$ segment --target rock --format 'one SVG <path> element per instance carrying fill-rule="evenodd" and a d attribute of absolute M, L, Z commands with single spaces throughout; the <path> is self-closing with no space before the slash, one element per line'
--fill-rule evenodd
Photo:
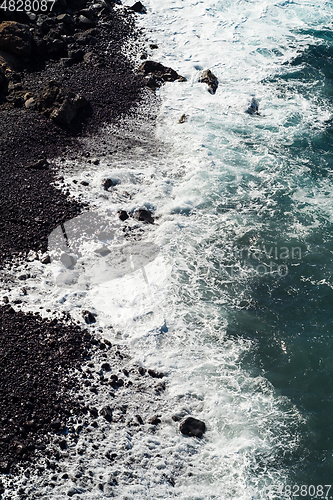
<path fill-rule="evenodd" d="M 64 89 L 57 81 L 50 81 L 38 97 L 37 102 L 37 110 L 41 113 L 49 117 L 57 123 L 63 125 L 69 125 L 76 116 L 79 109 L 88 106 L 88 101 L 83 97 L 75 94 L 67 89 Z"/>
<path fill-rule="evenodd" d="M 42 170 L 48 169 L 49 165 L 48 161 L 45 159 L 41 159 L 36 162 L 29 165 L 28 166 L 27 168 L 31 169 Z"/>
<path fill-rule="evenodd" d="M 151 44 L 149 45 L 150 49 L 154 50 L 157 49 L 158 49 L 158 45 L 156 44 Z"/>
<path fill-rule="evenodd" d="M 75 62 L 81 62 L 83 59 L 84 55 L 84 51 L 81 49 L 74 49 L 68 51 L 68 57 L 74 61 Z"/>
<path fill-rule="evenodd" d="M 138 420 L 139 424 L 143 425 L 144 422 L 143 421 L 142 417 L 140 415 L 136 415 L 136 419 Z"/>
<path fill-rule="evenodd" d="M 185 421 L 180 424 L 180 430 L 182 434 L 190 436 L 195 437 L 201 438 L 206 429 L 206 426 L 204 422 L 192 417 L 188 417 Z"/>
<path fill-rule="evenodd" d="M 161 421 L 159 417 L 159 416 L 156 415 L 154 416 L 148 420 L 148 423 L 152 425 L 156 425 L 160 423 L 161 423 Z"/>
<path fill-rule="evenodd" d="M 140 209 L 136 212 L 136 216 L 139 221 L 142 221 L 154 224 L 154 220 L 150 211 L 144 209 Z"/>
<path fill-rule="evenodd" d="M 254 98 L 253 97 L 249 107 L 246 111 L 248 114 L 253 115 L 260 115 L 259 110 L 259 102 Z"/>
<path fill-rule="evenodd" d="M 1 461 L 0 464 L 0 473 L 8 474 L 10 470 L 10 463 L 6 461 Z"/>
<path fill-rule="evenodd" d="M 98 158 L 93 158 L 91 161 L 91 163 L 95 165 L 99 165 L 100 161 Z"/>
<path fill-rule="evenodd" d="M 48 254 L 44 256 L 43 256 L 41 260 L 41 263 L 44 265 L 50 264 L 51 263 L 51 259 L 49 255 Z"/>
<path fill-rule="evenodd" d="M 46 50 L 48 55 L 50 56 L 54 56 L 60 54 L 65 51 L 67 47 L 66 43 L 62 40 L 58 39 L 54 38 L 56 39 L 49 39 L 46 43 Z"/>
<path fill-rule="evenodd" d="M 148 373 L 151 377 L 156 378 L 163 378 L 165 375 L 163 373 L 155 371 L 156 370 L 148 369 Z"/>
<path fill-rule="evenodd" d="M 178 122 L 180 124 L 182 124 L 186 122 L 188 118 L 189 117 L 185 114 L 183 114 L 180 118 Z"/>
<path fill-rule="evenodd" d="M 131 10 L 137 13 L 146 14 L 147 12 L 147 11 L 144 5 L 139 1 L 138 0 L 135 4 L 128 8 Z"/>
<path fill-rule="evenodd" d="M 109 188 L 114 186 L 115 185 L 113 181 L 111 180 L 113 179 L 107 178 L 109 179 L 105 179 L 102 184 L 104 188 L 104 190 L 108 191 Z"/>
<path fill-rule="evenodd" d="M 199 82 L 208 84 L 208 90 L 211 94 L 215 94 L 216 91 L 218 87 L 218 81 L 216 76 L 209 70 L 204 70 L 199 79 Z"/>
<path fill-rule="evenodd" d="M 86 323 L 89 324 L 95 323 L 96 321 L 95 316 L 97 316 L 89 311 L 86 310 L 82 312 L 82 315 Z"/>
<path fill-rule="evenodd" d="M 100 415 L 104 417 L 108 422 L 111 422 L 112 420 L 113 409 L 109 406 L 107 406 L 100 410 Z"/>
<path fill-rule="evenodd" d="M 66 13 L 62 14 L 61 14 L 56 17 L 57 22 L 67 24 L 73 24 L 75 23 L 74 19 L 70 14 Z"/>
<path fill-rule="evenodd" d="M 123 221 L 127 220 L 129 217 L 128 213 L 126 211 L 122 210 L 120 210 L 119 212 L 118 210 L 119 218 L 122 222 Z"/>
<path fill-rule="evenodd" d="M 24 104 L 26 109 L 29 109 L 34 110 L 36 107 L 36 100 L 32 97 L 28 99 L 27 99 Z"/>
<path fill-rule="evenodd" d="M 80 15 L 77 22 L 79 27 L 83 28 L 84 29 L 94 28 L 96 25 L 96 23 L 92 20 L 87 17 L 83 16 L 85 15 Z"/>
<path fill-rule="evenodd" d="M 32 48 L 32 40 L 33 38 L 31 34 L 28 26 L 14 21 L 5 21 L 0 24 L 0 46 L 9 51 L 10 53 L 24 57 L 30 56 Z"/>
<path fill-rule="evenodd" d="M 137 71 L 145 77 L 147 86 L 153 89 L 160 87 L 163 83 L 168 82 L 178 81 L 183 82 L 187 80 L 180 75 L 174 70 L 172 68 L 166 67 L 160 63 L 148 60 L 140 65 Z"/>

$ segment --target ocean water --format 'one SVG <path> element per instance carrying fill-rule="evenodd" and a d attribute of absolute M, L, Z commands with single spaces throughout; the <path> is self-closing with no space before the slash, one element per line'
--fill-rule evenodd
<path fill-rule="evenodd" d="M 139 461 L 136 481 L 119 481 L 112 494 L 117 498 L 139 499 L 177 498 L 186 500 L 231 499 L 333 498 L 333 438 L 333 332 L 332 321 L 333 209 L 332 205 L 333 129 L 333 5 L 332 1 L 306 0 L 293 1 L 261 0 L 146 0 L 147 14 L 137 17 L 150 42 L 158 44 L 158 49 L 148 50 L 149 57 L 171 67 L 187 78 L 187 82 L 168 83 L 157 91 L 161 104 L 156 128 L 146 128 L 144 117 L 131 132 L 138 144 L 124 155 L 119 147 L 112 155 L 105 155 L 98 166 L 67 162 L 62 172 L 74 195 L 90 201 L 93 209 L 113 226 L 113 249 L 124 246 L 116 210 L 150 209 L 157 218 L 154 225 L 146 225 L 141 234 L 147 257 L 111 276 L 95 257 L 89 257 L 90 273 L 76 266 L 77 275 L 63 275 L 63 266 L 53 260 L 47 271 L 35 260 L 35 284 L 27 309 L 42 306 L 67 310 L 78 319 L 81 308 L 96 311 L 99 327 L 130 348 L 137 361 L 167 373 L 168 417 L 155 437 L 154 448 L 158 458 L 148 468 Z M 207 430 L 202 441 L 181 436 L 171 418 L 172 412 L 191 415 L 206 422 Z M 214 96 L 198 80 L 203 69 L 211 69 L 220 83 Z M 109 146 L 117 138 L 126 142 L 126 119 L 123 133 L 110 126 L 102 136 Z M 105 177 L 112 178 L 117 187 L 106 193 L 100 185 Z M 245 113 L 254 97 L 259 103 L 259 116 Z M 174 475 L 175 485 L 161 481 L 161 470 Z M 137 440 L 135 453 L 143 455 L 149 443 Z M 89 193 L 71 180 L 90 180 Z M 101 493 L 89 492 L 81 498 L 107 498 Z M 88 245 L 83 256 L 96 247 Z M 188 120 L 178 123 L 184 113 Z"/>

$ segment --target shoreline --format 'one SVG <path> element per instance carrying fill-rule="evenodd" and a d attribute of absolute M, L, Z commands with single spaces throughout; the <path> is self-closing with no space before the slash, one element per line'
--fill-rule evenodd
<path fill-rule="evenodd" d="M 10 353 L 7 377 L 2 377 L 2 404 L 7 400 L 6 415 L 2 420 L 1 434 L 3 455 L 0 460 L 0 498 L 27 498 L 43 496 L 28 479 L 33 473 L 32 467 L 38 469 L 44 482 L 51 478 L 48 494 L 56 487 L 56 477 L 72 481 L 66 495 L 71 496 L 87 490 L 75 485 L 77 481 L 63 471 L 69 456 L 77 454 L 84 460 L 85 449 L 77 444 L 83 435 L 86 439 L 89 426 L 95 429 L 103 422 L 104 433 L 119 421 L 122 434 L 127 426 L 139 433 L 142 429 L 153 434 L 161 421 L 155 412 L 165 406 L 163 395 L 165 388 L 164 375 L 135 364 L 128 366 L 129 359 L 122 346 L 112 346 L 91 324 L 84 327 L 64 312 L 63 316 L 52 319 L 52 311 L 48 308 L 48 319 L 37 313 L 20 311 L 21 298 L 12 302 L 4 295 L 0 313 L 3 325 L 0 334 L 0 350 L 3 362 Z M 116 126 L 119 118 L 128 116 L 135 120 L 135 110 L 142 99 L 147 99 L 148 92 L 156 99 L 151 91 L 144 91 L 145 82 L 142 76 L 135 73 L 134 63 L 119 51 L 127 38 L 132 36 L 139 46 L 138 33 L 134 25 L 133 11 L 104 9 L 102 20 L 112 21 L 112 28 L 103 26 L 100 33 L 89 34 L 98 41 L 90 42 L 88 51 L 96 55 L 69 66 L 61 58 L 45 60 L 45 68 L 35 71 L 21 71 L 7 72 L 7 85 L 19 79 L 8 93 L 2 88 L 0 112 L 2 133 L 0 137 L 2 191 L 1 214 L 2 236 L 0 246 L 0 261 L 2 270 L 19 272 L 34 259 L 43 266 L 47 266 L 47 237 L 59 223 L 73 218 L 86 209 L 88 205 L 74 199 L 69 192 L 54 186 L 58 179 L 62 182 L 61 169 L 54 163 L 56 159 L 90 162 L 90 152 L 82 149 L 82 142 L 95 141 L 108 123 Z M 54 81 L 89 100 L 89 106 L 68 126 L 60 127 L 48 117 L 26 107 L 23 100 L 19 106 L 5 97 L 21 98 L 24 93 L 29 93 L 36 100 L 49 81 Z M 138 404 L 128 419 L 123 400 L 127 399 L 130 406 L 131 395 L 123 396 L 128 387 L 138 394 Z M 99 391 L 104 396 L 111 388 L 110 396 L 118 403 L 110 411 L 98 398 Z M 31 276 L 28 272 L 17 277 L 22 283 L 21 296 L 29 295 L 29 280 Z M 109 479 L 99 492 L 111 495 L 118 481 Z M 24 381 L 36 372 L 38 378 L 33 389 Z M 19 364 L 15 352 L 20 352 L 24 361 L 27 347 L 31 352 L 27 361 Z M 114 43 L 109 60 L 103 55 L 111 39 Z M 78 348 L 67 348 L 73 340 L 78 343 L 81 335 L 84 340 Z M 3 287 L 10 291 L 12 284 L 7 272 Z M 151 404 L 144 403 L 140 394 L 146 392 Z M 92 488 L 97 486 L 92 479 L 86 478 Z M 114 461 L 116 457 L 110 451 L 108 459 Z M 46 366 L 44 370 L 37 369 L 36 363 Z M 173 479 L 167 477 L 166 481 L 173 487 Z M 120 137 L 121 149 L 127 140 Z M 104 154 L 112 153 L 106 145 Z M 88 397 L 81 392 L 90 389 Z M 12 336 L 8 337 L 8 329 L 12 328 Z M 101 408 L 89 406 L 92 402 Z M 154 113 L 148 118 L 154 121 Z M 55 333 L 60 337 L 54 340 Z"/>

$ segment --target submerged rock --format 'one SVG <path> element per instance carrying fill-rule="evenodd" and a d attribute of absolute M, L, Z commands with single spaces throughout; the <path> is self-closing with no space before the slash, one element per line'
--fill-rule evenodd
<path fill-rule="evenodd" d="M 253 97 L 249 107 L 246 111 L 248 114 L 255 115 L 260 115 L 259 110 L 259 102 L 254 98 Z"/>
<path fill-rule="evenodd" d="M 211 94 L 215 94 L 216 91 L 218 87 L 218 81 L 216 76 L 208 69 L 208 70 L 203 71 L 199 79 L 200 84 L 201 83 L 206 83 L 208 86 L 208 90 Z"/>
<path fill-rule="evenodd" d="M 138 1 L 134 3 L 135 4 L 128 8 L 137 13 L 146 14 L 147 11 L 146 10 L 145 6 L 139 1 Z"/>
<path fill-rule="evenodd" d="M 188 417 L 185 421 L 180 424 L 180 430 L 182 434 L 190 436 L 195 437 L 201 438 L 206 429 L 206 426 L 204 422 L 192 417 Z"/>
<path fill-rule="evenodd" d="M 146 81 L 146 85 L 154 90 L 162 85 L 166 82 L 171 82 L 178 81 L 183 82 L 187 79 L 178 74 L 176 71 L 169 67 L 166 67 L 160 63 L 153 61 L 148 60 L 141 64 L 138 69 L 138 73 L 143 75 Z"/>

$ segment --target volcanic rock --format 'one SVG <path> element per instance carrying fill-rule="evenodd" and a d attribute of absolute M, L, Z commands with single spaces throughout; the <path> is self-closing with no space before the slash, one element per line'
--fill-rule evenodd
<path fill-rule="evenodd" d="M 111 180 L 113 179 L 108 178 L 103 181 L 103 184 L 104 190 L 108 191 L 109 188 L 114 186 L 115 185 L 113 181 Z"/>
<path fill-rule="evenodd" d="M 23 24 L 13 21 L 5 21 L 0 24 L 0 46 L 12 53 L 23 57 L 30 56 L 32 48 L 32 36 L 29 30 L 29 27 Z"/>
<path fill-rule="evenodd" d="M 37 102 L 37 110 L 51 119 L 58 124 L 69 125 L 76 116 L 79 109 L 87 106 L 88 102 L 83 96 L 77 95 L 67 89 L 64 89 L 57 81 L 50 81 L 38 97 Z"/>
<path fill-rule="evenodd" d="M 180 424 L 180 430 L 182 434 L 195 437 L 201 438 L 206 429 L 206 426 L 204 422 L 192 417 L 188 417 L 185 421 Z"/>
<path fill-rule="evenodd" d="M 91 324 L 96 322 L 95 315 L 89 311 L 88 312 L 87 310 L 82 312 L 82 315 L 84 319 L 87 324 Z"/>
<path fill-rule="evenodd" d="M 154 220 L 150 211 L 144 209 L 140 209 L 136 212 L 136 216 L 139 221 L 142 221 L 154 224 Z"/>
<path fill-rule="evenodd" d="M 208 70 L 203 71 L 199 79 L 199 82 L 208 84 L 208 90 L 211 94 L 215 94 L 216 91 L 218 86 L 218 81 L 216 76 L 208 69 Z"/>
<path fill-rule="evenodd" d="M 119 212 L 118 210 L 119 218 L 122 222 L 123 221 L 127 220 L 129 217 L 128 213 L 126 211 L 122 210 L 120 210 Z"/>
<path fill-rule="evenodd" d="M 129 9 L 137 13 L 146 14 L 147 11 L 144 5 L 139 1 L 136 1 Z"/>
<path fill-rule="evenodd" d="M 166 67 L 160 63 L 148 60 L 141 64 L 138 69 L 138 73 L 144 76 L 146 81 L 147 86 L 153 89 L 160 87 L 163 83 L 168 82 L 178 81 L 183 82 L 187 80 L 184 77 L 179 75 L 176 71 L 169 67 Z"/>

